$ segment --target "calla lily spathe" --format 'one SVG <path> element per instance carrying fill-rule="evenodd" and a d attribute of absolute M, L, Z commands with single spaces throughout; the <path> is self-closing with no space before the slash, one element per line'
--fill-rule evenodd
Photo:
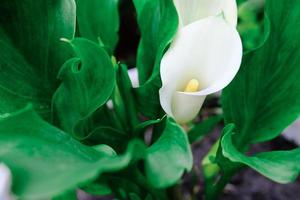
<path fill-rule="evenodd" d="M 234 26 L 236 26 L 237 22 L 237 9 L 236 0 L 173 0 L 174 3 L 179 17 L 179 23 L 180 27 L 182 27 L 201 19 L 212 16 L 222 13 L 227 21 Z"/>
<path fill-rule="evenodd" d="M 160 101 L 162 106 L 166 113 L 172 117 L 179 123 L 184 123 L 193 119 L 200 110 L 207 95 L 220 91 L 230 83 L 238 71 L 241 63 L 242 53 L 242 45 L 240 37 L 235 27 L 237 20 L 237 13 L 236 2 L 233 0 L 173 0 L 179 16 L 180 25 L 175 38 L 170 47 L 163 57 L 161 63 L 161 70 L 162 87 L 160 90 Z"/>

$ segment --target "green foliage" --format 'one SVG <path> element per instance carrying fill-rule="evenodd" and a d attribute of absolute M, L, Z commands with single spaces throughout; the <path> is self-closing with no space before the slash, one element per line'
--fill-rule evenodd
<path fill-rule="evenodd" d="M 232 142 L 233 130 L 232 126 L 227 128 L 225 134 L 222 139 L 221 145 L 222 147 L 223 155 L 228 158 L 233 162 L 236 162 L 245 164 L 272 180 L 281 183 L 286 183 L 294 181 L 300 173 L 300 148 L 292 150 L 286 151 L 276 151 L 260 153 L 256 155 L 252 156 L 247 156 L 237 150 Z"/>
<path fill-rule="evenodd" d="M 159 73 L 160 61 L 167 47 L 172 40 L 177 30 L 178 22 L 178 18 L 176 10 L 173 4 L 172 0 L 157 0 L 149 1 L 143 0 L 145 1 L 134 1 L 138 16 L 138 22 L 141 34 L 141 39 L 138 50 L 137 61 L 137 65 L 139 76 L 140 87 L 136 89 L 138 107 L 140 112 L 146 116 L 153 118 L 156 118 L 160 112 L 160 108 L 158 91 L 161 86 L 161 83 Z"/>
<path fill-rule="evenodd" d="M 48 1 L 38 1 L 30 0 L 21 2 L 16 0 L 2 0 L 0 8 L 0 41 L 1 45 L 0 52 L 0 62 L 1 66 L 0 81 L 1 88 L 0 91 L 1 96 L 0 109 L 0 113 L 12 112 L 22 108 L 29 102 L 33 103 L 36 109 L 45 117 L 49 118 L 51 110 L 51 98 L 59 83 L 56 76 L 61 66 L 70 55 L 70 51 L 68 50 L 68 46 L 59 40 L 61 37 L 68 38 L 72 38 L 75 31 L 75 5 L 73 0 L 68 0 L 64 1 L 58 0 Z"/>
<path fill-rule="evenodd" d="M 71 0 L 64 1 L 60 0 L 36 2 L 30 0 L 25 2 L 3 1 L 0 5 L 0 36 L 1 50 L 0 59 L 1 69 L 0 92 L 1 96 L 0 107 L 1 114 L 0 123 L 0 162 L 4 162 L 12 171 L 14 177 L 13 184 L 13 192 L 22 199 L 76 199 L 75 188 L 80 187 L 94 194 L 107 194 L 112 192 L 118 197 L 125 199 L 129 197 L 148 198 L 166 199 L 164 189 L 176 183 L 184 172 L 191 169 L 192 157 L 186 133 L 173 120 L 166 118 L 144 121 L 139 117 L 135 102 L 143 98 L 134 91 L 125 65 L 120 65 L 110 59 L 118 40 L 119 17 L 117 1 L 77 1 L 77 29 L 76 28 L 75 2 Z M 143 9 L 140 20 L 146 20 L 142 27 L 142 31 L 145 36 L 144 45 L 152 45 L 142 50 L 151 52 L 146 77 L 150 76 L 155 70 L 154 81 L 159 80 L 159 60 L 177 28 L 177 15 L 172 1 L 147 2 L 147 7 L 140 5 Z M 142 138 L 150 126 L 160 126 L 160 131 L 155 133 L 148 147 L 138 138 Z M 169 27 L 164 25 L 170 19 L 174 20 Z M 80 30 L 77 35 L 83 38 L 74 38 L 75 30 Z M 156 28 L 150 32 L 154 18 Z M 153 92 L 157 95 L 158 87 Z M 160 105 L 156 98 L 154 103 Z M 163 14 L 160 18 L 156 19 L 159 14 Z M 154 63 L 158 63 L 153 71 Z M 45 122 L 43 118 L 52 123 Z M 156 34 L 160 35 L 159 41 Z"/>
<path fill-rule="evenodd" d="M 107 183 L 99 181 L 98 179 L 97 182 L 94 182 L 88 185 L 83 187 L 82 189 L 87 193 L 91 195 L 95 195 L 99 196 L 104 195 L 108 195 L 112 194 L 112 190 L 110 188 Z"/>
<path fill-rule="evenodd" d="M 124 129 L 132 133 L 132 132 L 134 128 L 139 122 L 137 115 L 137 110 L 135 106 L 135 102 L 134 93 L 131 81 L 129 77 L 128 72 L 126 65 L 119 65 L 117 71 L 117 87 L 114 95 L 113 102 L 114 100 L 114 105 L 119 107 L 120 108 L 116 110 L 122 111 L 118 113 L 121 120 L 123 124 Z"/>
<path fill-rule="evenodd" d="M 146 174 L 150 182 L 156 187 L 165 187 L 175 183 L 182 174 L 185 169 L 189 170 L 191 167 L 192 159 L 186 136 L 180 127 L 171 121 L 167 120 L 167 125 L 161 138 L 148 149 L 141 143 L 137 141 L 132 141 L 128 148 L 127 152 L 121 156 L 116 156 L 108 146 L 101 146 L 95 149 L 83 145 L 58 129 L 45 122 L 35 113 L 31 107 L 28 107 L 23 110 L 12 114 L 8 117 L 1 119 L 0 124 L 0 161 L 6 163 L 10 168 L 14 175 L 14 189 L 15 194 L 22 198 L 37 199 L 52 197 L 81 185 L 95 179 L 100 173 L 117 171 L 128 166 L 132 162 L 144 158 Z M 161 158 L 166 162 L 158 162 Z"/>
<path fill-rule="evenodd" d="M 107 49 L 110 54 L 114 52 L 119 38 L 118 33 L 120 24 L 119 19 L 119 15 L 118 8 L 119 0 L 76 0 L 77 10 L 77 15 L 78 25 L 80 36 L 86 38 L 102 45 Z"/>
<path fill-rule="evenodd" d="M 77 195 L 77 194 L 76 190 L 68 192 L 67 192 L 59 196 L 52 198 L 52 200 L 78 200 Z"/>
<path fill-rule="evenodd" d="M 176 181 L 180 178 L 184 171 L 190 171 L 192 167 L 192 161 L 193 163 L 192 154 L 189 145 L 188 139 L 186 134 L 179 125 L 177 125 L 174 121 L 167 119 L 166 126 L 161 136 L 148 150 L 148 156 L 146 162 L 147 163 L 146 168 L 147 177 L 152 185 L 159 188 L 173 185 Z M 157 176 L 158 173 L 161 176 Z"/>
<path fill-rule="evenodd" d="M 101 173 L 107 171 L 115 171 L 127 166 L 131 160 L 133 153 L 138 158 L 143 156 L 142 151 L 135 151 L 144 145 L 137 143 L 130 147 L 127 154 L 120 158 L 113 156 L 104 149 L 97 151 L 81 144 L 69 136 L 58 129 L 45 122 L 33 111 L 31 107 L 28 107 L 23 110 L 12 114 L 8 117 L 0 120 L 0 160 L 8 165 L 15 177 L 13 190 L 15 194 L 21 198 L 30 199 L 42 199 L 51 197 L 85 183 L 94 179 Z"/>
<path fill-rule="evenodd" d="M 247 1 L 248 0 L 237 0 L 237 4 L 239 5 Z"/>
<path fill-rule="evenodd" d="M 163 55 L 176 34 L 178 26 L 178 16 L 172 0 L 133 0 L 141 36 L 136 59 L 140 84 L 139 88 L 133 88 L 126 65 L 119 63 L 113 55 L 119 39 L 118 33 L 120 24 L 118 0 L 55 0 L 33 1 L 2 0 L 0 4 L 0 160 L 11 169 L 13 176 L 13 192 L 19 199 L 76 199 L 76 189 L 80 188 L 93 195 L 102 195 L 113 194 L 115 198 L 136 200 L 143 199 L 169 199 L 167 188 L 175 185 L 184 173 L 192 169 L 193 160 L 190 143 L 202 140 L 222 120 L 223 116 L 212 117 L 192 127 L 188 134 L 172 119 L 164 115 L 160 106 L 158 90 L 161 86 L 160 73 L 160 63 Z M 291 0 L 287 3 L 280 0 L 266 0 L 265 34 L 262 38 L 263 23 L 261 15 L 262 9 L 250 1 L 238 0 L 240 21 L 238 28 L 241 34 L 246 52 L 239 73 L 222 94 L 222 104 L 226 126 L 221 137 L 203 161 L 204 173 L 207 183 L 206 191 L 208 199 L 215 198 L 238 169 L 247 165 L 275 182 L 286 183 L 295 180 L 300 171 L 300 150 L 272 151 L 249 156 L 247 152 L 251 144 L 270 140 L 278 136 L 286 127 L 300 116 L 300 86 L 297 80 L 300 76 L 300 27 L 298 26 L 300 17 L 300 5 L 297 0 Z"/>
<path fill-rule="evenodd" d="M 241 69 L 236 77 L 233 81 L 224 91 L 222 97 L 222 103 L 224 111 L 224 115 L 226 123 L 236 123 L 237 134 L 234 138 L 238 144 L 244 145 L 250 143 L 266 141 L 274 138 L 280 134 L 283 130 L 286 127 L 299 117 L 300 113 L 300 86 L 298 80 L 300 76 L 300 48 L 299 50 L 300 41 L 299 37 L 300 29 L 298 25 L 299 12 L 300 6 L 295 0 L 287 4 L 281 1 L 266 1 L 266 13 L 270 20 L 270 34 L 264 45 L 256 50 L 249 53 L 244 56 Z"/>
<path fill-rule="evenodd" d="M 215 175 L 221 170 L 222 178 L 213 186 L 207 186 L 208 198 L 214 198 L 218 192 L 220 192 L 225 185 L 240 167 L 245 164 L 256 170 L 262 174 L 275 181 L 282 183 L 293 181 L 299 173 L 299 163 L 297 159 L 299 155 L 299 149 L 288 151 L 277 151 L 262 153 L 249 157 L 243 154 L 248 151 L 251 144 L 270 140 L 278 136 L 283 130 L 300 116 L 300 86 L 298 80 L 300 76 L 300 41 L 299 37 L 300 31 L 298 24 L 300 6 L 296 0 L 290 1 L 289 2 L 266 0 L 266 38 L 263 44 L 258 48 L 244 55 L 241 68 L 236 77 L 224 91 L 222 95 L 222 104 L 226 124 L 234 123 L 236 125 L 235 134 L 231 134 L 233 127 L 229 125 L 225 128 L 216 159 L 212 158 L 211 163 L 217 163 L 220 168 L 216 171 Z"/>
<path fill-rule="evenodd" d="M 77 138 L 83 139 L 91 130 L 89 120 L 90 115 L 93 113 L 107 101 L 111 95 L 115 84 L 115 69 L 114 69 L 110 58 L 106 52 L 98 45 L 88 40 L 77 38 L 70 41 L 70 43 L 79 58 L 74 58 L 66 62 L 62 67 L 57 77 L 62 80 L 62 83 L 54 95 L 53 101 L 60 123 L 60 125 L 66 132 L 71 133 Z"/>

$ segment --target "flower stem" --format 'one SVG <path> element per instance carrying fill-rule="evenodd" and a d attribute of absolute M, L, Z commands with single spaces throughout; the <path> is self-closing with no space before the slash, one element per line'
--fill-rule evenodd
<path fill-rule="evenodd" d="M 205 190 L 205 199 L 208 200 L 214 200 L 218 199 L 227 184 L 231 179 L 234 173 L 228 172 L 226 173 L 224 173 L 219 180 L 215 183 L 213 183 L 210 181 L 207 182 Z"/>

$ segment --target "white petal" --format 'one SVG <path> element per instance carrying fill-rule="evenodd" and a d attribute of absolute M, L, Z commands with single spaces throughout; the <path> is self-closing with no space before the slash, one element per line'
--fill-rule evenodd
<path fill-rule="evenodd" d="M 173 97 L 173 99 L 172 108 L 174 117 L 178 123 L 185 123 L 190 121 L 194 119 L 195 117 L 199 112 L 203 104 L 206 97 L 207 96 L 194 96 L 186 95 L 183 93 L 176 92 Z"/>
<path fill-rule="evenodd" d="M 129 77 L 132 83 L 133 88 L 135 88 L 139 87 L 139 83 L 138 74 L 137 68 L 131 68 L 133 69 L 129 69 L 128 72 Z"/>
<path fill-rule="evenodd" d="M 162 87 L 160 91 L 160 98 L 161 104 L 166 113 L 174 118 L 178 122 L 186 122 L 194 118 L 199 111 L 206 95 L 219 91 L 228 85 L 234 77 L 238 71 L 240 66 L 242 55 L 242 44 L 238 33 L 233 26 L 228 23 L 221 17 L 209 17 L 191 24 L 179 30 L 177 35 L 171 46 L 162 59 L 161 64 L 161 70 Z M 200 84 L 200 91 L 191 93 L 182 92 L 187 84 L 192 79 L 197 79 Z"/>
<path fill-rule="evenodd" d="M 219 15 L 223 12 L 226 20 L 234 26 L 236 26 L 237 20 L 237 8 L 236 1 L 234 0 L 173 0 L 179 17 L 180 25 L 182 27 L 201 19 L 211 16 Z"/>
<path fill-rule="evenodd" d="M 224 14 L 225 18 L 229 23 L 235 27 L 237 26 L 238 12 L 236 1 L 237 0 L 223 0 L 222 3 L 222 10 Z"/>
<path fill-rule="evenodd" d="M 11 196 L 10 188 L 11 190 L 11 175 L 10 171 L 7 167 L 6 165 L 0 163 L 0 199 L 3 200 L 11 200 L 15 199 Z"/>

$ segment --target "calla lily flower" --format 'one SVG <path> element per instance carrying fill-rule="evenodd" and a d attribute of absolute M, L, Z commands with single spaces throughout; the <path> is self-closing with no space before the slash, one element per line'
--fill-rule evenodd
<path fill-rule="evenodd" d="M 236 29 L 237 17 L 237 10 L 235 0 L 173 0 L 178 13 L 180 24 L 175 38 L 170 47 L 161 60 L 160 70 L 162 82 L 162 87 L 159 92 L 161 105 L 165 112 L 179 123 L 185 123 L 192 120 L 198 114 L 207 95 L 220 91 L 230 83 L 237 73 L 241 64 L 242 52 L 242 45 L 240 37 Z"/>
<path fill-rule="evenodd" d="M 226 20 L 234 26 L 236 26 L 237 22 L 237 7 L 236 0 L 173 0 L 174 3 L 179 17 L 179 23 L 181 27 L 185 26 L 189 24 L 204 18 L 216 15 L 223 13 Z"/>
<path fill-rule="evenodd" d="M 10 192 L 11 186 L 11 175 L 10 171 L 6 165 L 0 163 L 0 199 L 3 200 L 12 200 L 14 199 L 12 195 L 11 194 L 11 190 Z"/>

